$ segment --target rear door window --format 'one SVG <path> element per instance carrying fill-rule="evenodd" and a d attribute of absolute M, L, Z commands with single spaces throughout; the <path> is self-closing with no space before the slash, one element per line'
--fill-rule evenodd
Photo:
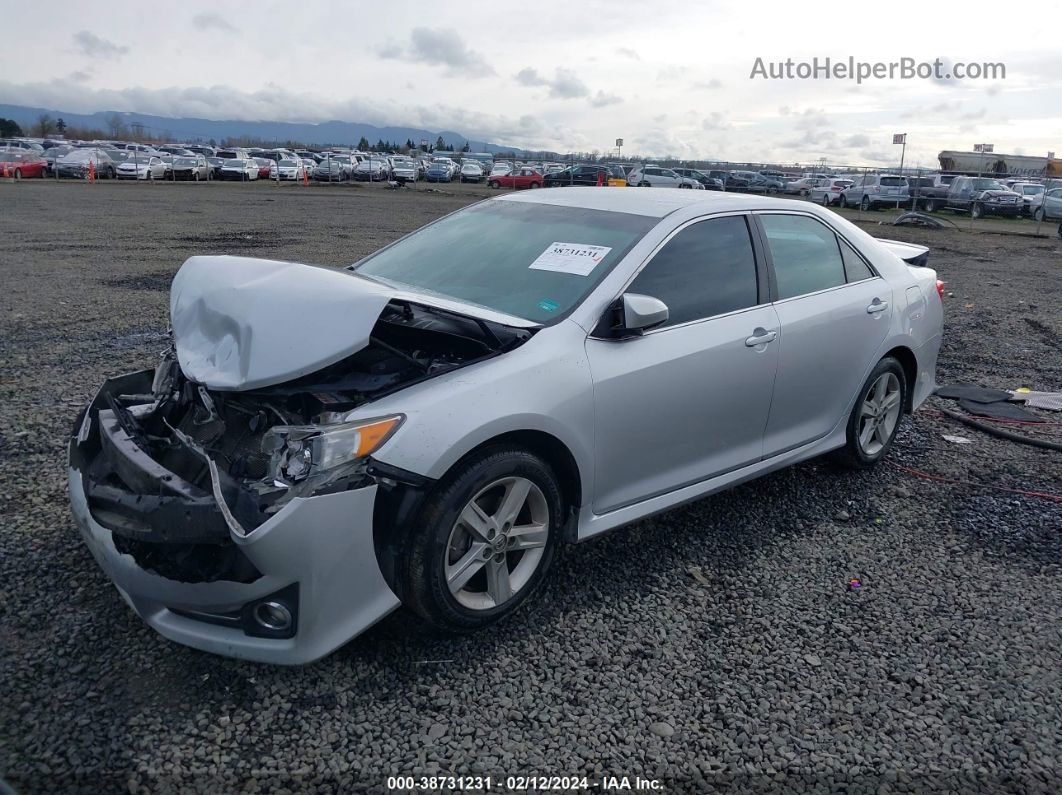
<path fill-rule="evenodd" d="M 836 235 L 822 223 L 807 216 L 765 214 L 760 216 L 769 244 L 777 285 L 778 299 L 783 300 L 843 285 L 846 281 L 845 270 Z"/>

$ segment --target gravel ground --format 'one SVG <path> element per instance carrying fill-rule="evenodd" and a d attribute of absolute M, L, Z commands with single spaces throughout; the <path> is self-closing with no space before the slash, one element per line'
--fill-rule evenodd
<path fill-rule="evenodd" d="M 77 538 L 65 496 L 65 438 L 74 414 L 105 376 L 144 366 L 161 349 L 169 279 L 187 255 L 225 251 L 341 265 L 485 192 L 462 187 L 418 194 L 376 188 L 0 184 L 0 506 L 0 772 L 22 792 L 384 790 L 388 774 L 491 773 L 500 792 L 507 774 L 638 775 L 666 780 L 667 791 L 762 790 L 877 792 L 928 790 L 1046 792 L 1062 789 L 1062 503 L 989 486 L 1062 494 L 1060 454 L 995 439 L 942 417 L 937 398 L 905 425 L 889 460 L 873 472 L 852 474 L 815 460 L 565 551 L 538 600 L 508 622 L 485 633 L 455 639 L 426 633 L 401 611 L 323 661 L 300 669 L 275 668 L 218 658 L 170 643 L 145 626 L 121 600 Z M 949 291 L 939 381 L 1062 390 L 1062 246 L 1058 240 L 874 227 L 884 236 L 926 242 Z M 1045 415 L 1055 423 L 1034 432 L 1062 440 L 1062 415 Z M 913 476 L 901 466 L 967 483 L 955 485 Z M 970 438 L 972 445 L 948 443 L 942 433 Z"/>

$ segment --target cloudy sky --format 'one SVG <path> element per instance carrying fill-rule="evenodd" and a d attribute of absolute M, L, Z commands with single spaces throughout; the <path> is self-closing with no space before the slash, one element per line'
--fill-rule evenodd
<path fill-rule="evenodd" d="M 9 3 L 4 13 L 7 36 L 0 52 L 0 102 L 84 112 L 114 110 L 220 119 L 307 121 L 337 120 L 448 129 L 497 143 L 558 150 L 605 151 L 621 136 L 629 153 L 740 160 L 889 164 L 900 158 L 891 134 L 908 132 L 907 162 L 932 166 L 940 149 L 971 149 L 976 142 L 993 142 L 997 152 L 1039 155 L 1062 150 L 1062 50 L 1057 46 L 1059 2 L 1040 4 L 1035 12 L 1011 12 L 996 2 L 896 4 L 841 2 L 628 2 L 624 0 L 540 1 L 531 5 L 466 2 L 432 3 L 392 0 L 386 4 L 323 0 L 156 4 L 99 0 L 90 5 L 58 0 L 44 13 L 32 3 Z M 865 62 L 940 59 L 949 70 L 956 63 L 1003 63 L 1006 79 L 980 80 L 770 80 L 749 77 L 759 56 L 766 63 L 851 58 Z"/>

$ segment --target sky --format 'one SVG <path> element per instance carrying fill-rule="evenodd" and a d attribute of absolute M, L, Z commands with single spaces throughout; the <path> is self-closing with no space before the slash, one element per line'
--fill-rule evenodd
<path fill-rule="evenodd" d="M 335 120 L 458 131 L 471 138 L 535 149 L 608 152 L 623 137 L 623 153 L 736 161 L 889 165 L 898 163 L 902 147 L 892 145 L 893 133 L 907 133 L 906 164 L 932 167 L 940 149 L 971 150 L 976 143 L 993 143 L 996 152 L 1044 156 L 1049 150 L 1062 154 L 1062 48 L 1058 44 L 1059 0 L 1012 11 L 996 2 L 896 4 L 840 2 L 691 2 L 596 0 L 515 3 L 305 0 L 295 3 L 186 0 L 154 8 L 138 2 L 95 1 L 90 5 L 56 0 L 44 15 L 33 3 L 7 3 L 4 30 L 17 31 L 0 49 L 0 103 L 40 106 L 73 112 L 128 111 L 171 116 L 303 122 Z M 992 79 L 766 79 L 752 74 L 756 63 L 847 61 L 850 57 L 866 63 L 941 60 L 945 71 L 962 64 L 1002 63 L 1006 74 Z"/>

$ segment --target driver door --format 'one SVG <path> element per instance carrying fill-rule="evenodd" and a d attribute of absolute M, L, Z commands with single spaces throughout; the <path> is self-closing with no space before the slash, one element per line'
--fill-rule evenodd
<path fill-rule="evenodd" d="M 659 327 L 627 339 L 587 338 L 586 350 L 594 385 L 596 474 L 593 509 L 598 515 L 677 489 L 761 460 L 777 365 L 778 320 L 772 305 L 767 302 L 766 277 L 743 213 L 690 222 L 673 234 L 646 264 L 624 292 L 654 296 L 669 306 L 669 319 Z"/>

